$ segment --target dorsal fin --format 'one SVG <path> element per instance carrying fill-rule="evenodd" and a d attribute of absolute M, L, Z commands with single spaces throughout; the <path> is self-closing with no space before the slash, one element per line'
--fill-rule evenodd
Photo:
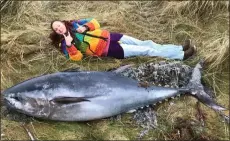
<path fill-rule="evenodd" d="M 76 103 L 86 101 L 91 101 L 89 100 L 84 97 L 65 97 L 59 96 L 61 97 L 56 97 L 50 101 L 57 103 L 64 104 Z"/>

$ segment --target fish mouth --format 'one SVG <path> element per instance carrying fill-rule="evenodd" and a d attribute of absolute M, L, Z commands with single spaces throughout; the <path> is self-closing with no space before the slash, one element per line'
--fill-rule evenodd
<path fill-rule="evenodd" d="M 22 99 L 16 95 L 14 94 L 7 94 L 7 96 L 4 96 L 3 103 L 8 107 L 11 109 L 20 109 L 21 106 L 22 108 L 21 100 L 22 102 Z"/>
<path fill-rule="evenodd" d="M 3 103 L 10 107 L 13 107 L 13 104 L 11 102 L 11 98 L 7 97 L 4 97 L 3 101 L 5 102 Z"/>
<path fill-rule="evenodd" d="M 8 98 L 4 98 L 3 101 L 4 104 L 7 108 L 12 109 L 16 109 L 16 108 L 12 102 L 11 104 L 11 100 Z"/>

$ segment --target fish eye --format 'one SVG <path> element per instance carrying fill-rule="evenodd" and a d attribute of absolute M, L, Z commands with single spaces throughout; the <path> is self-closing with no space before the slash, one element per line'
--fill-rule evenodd
<path fill-rule="evenodd" d="M 14 99 L 18 101 L 22 101 L 22 98 L 18 96 L 15 96 Z"/>

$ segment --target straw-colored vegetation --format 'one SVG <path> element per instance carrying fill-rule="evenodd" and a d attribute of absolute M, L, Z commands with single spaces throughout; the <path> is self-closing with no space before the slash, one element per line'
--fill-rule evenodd
<path fill-rule="evenodd" d="M 70 68 L 80 68 L 84 70 L 106 70 L 120 66 L 122 64 L 134 63 L 139 64 L 148 61 L 154 61 L 155 59 L 148 57 L 137 57 L 121 60 L 110 58 L 98 58 L 86 57 L 80 62 L 67 61 L 50 43 L 48 36 L 50 32 L 50 21 L 56 19 L 67 20 L 92 17 L 96 18 L 101 24 L 102 28 L 114 32 L 120 32 L 141 39 L 151 39 L 158 43 L 167 43 L 182 44 L 186 38 L 191 38 L 198 49 L 196 57 L 184 62 L 193 66 L 200 58 L 205 58 L 205 69 L 203 75 L 205 83 L 213 88 L 217 101 L 226 107 L 229 107 L 229 27 L 229 5 L 228 1 L 174 1 L 170 2 L 164 1 L 160 2 L 156 1 L 84 1 L 77 2 L 71 1 L 15 1 L 3 0 L 1 3 L 1 91 L 19 82 L 32 77 L 47 73 L 61 71 Z M 182 132 L 186 135 L 178 135 L 177 128 L 179 119 L 186 121 L 195 120 L 196 111 L 196 99 L 189 97 L 184 97 L 177 100 L 173 100 L 174 104 L 164 103 L 158 106 L 157 110 L 159 127 L 149 132 L 143 139 L 204 139 L 208 140 L 219 139 L 229 139 L 229 128 L 227 124 L 223 122 L 217 114 L 202 104 L 201 108 L 206 115 L 205 124 L 202 129 L 194 127 L 192 136 L 189 132 Z M 124 114 L 121 121 L 101 120 L 84 123 L 71 122 L 73 123 L 36 120 L 27 126 L 36 138 L 42 140 L 54 140 L 58 139 L 75 140 L 91 139 L 96 140 L 110 140 L 108 139 L 125 140 L 136 139 L 138 133 L 141 129 L 131 121 L 131 114 Z M 11 140 L 24 140 L 29 139 L 29 137 L 19 122 L 12 121 L 2 117 L 1 129 L 2 139 Z"/>

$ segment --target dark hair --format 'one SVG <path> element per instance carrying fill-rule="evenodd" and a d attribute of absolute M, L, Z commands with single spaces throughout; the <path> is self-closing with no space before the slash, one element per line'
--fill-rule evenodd
<path fill-rule="evenodd" d="M 69 31 L 71 36 L 73 37 L 72 28 L 73 30 L 72 22 L 74 21 L 70 20 L 72 21 L 67 21 L 63 20 L 63 21 L 58 20 L 55 20 L 51 21 L 51 22 L 50 26 L 53 32 L 51 33 L 50 33 L 49 37 L 52 41 L 52 45 L 59 50 L 60 50 L 59 43 L 62 43 L 60 42 L 64 39 L 63 35 L 60 35 L 55 32 L 52 26 L 54 22 L 59 21 L 63 23 L 64 23 L 65 27 L 66 25 L 67 32 Z"/>

